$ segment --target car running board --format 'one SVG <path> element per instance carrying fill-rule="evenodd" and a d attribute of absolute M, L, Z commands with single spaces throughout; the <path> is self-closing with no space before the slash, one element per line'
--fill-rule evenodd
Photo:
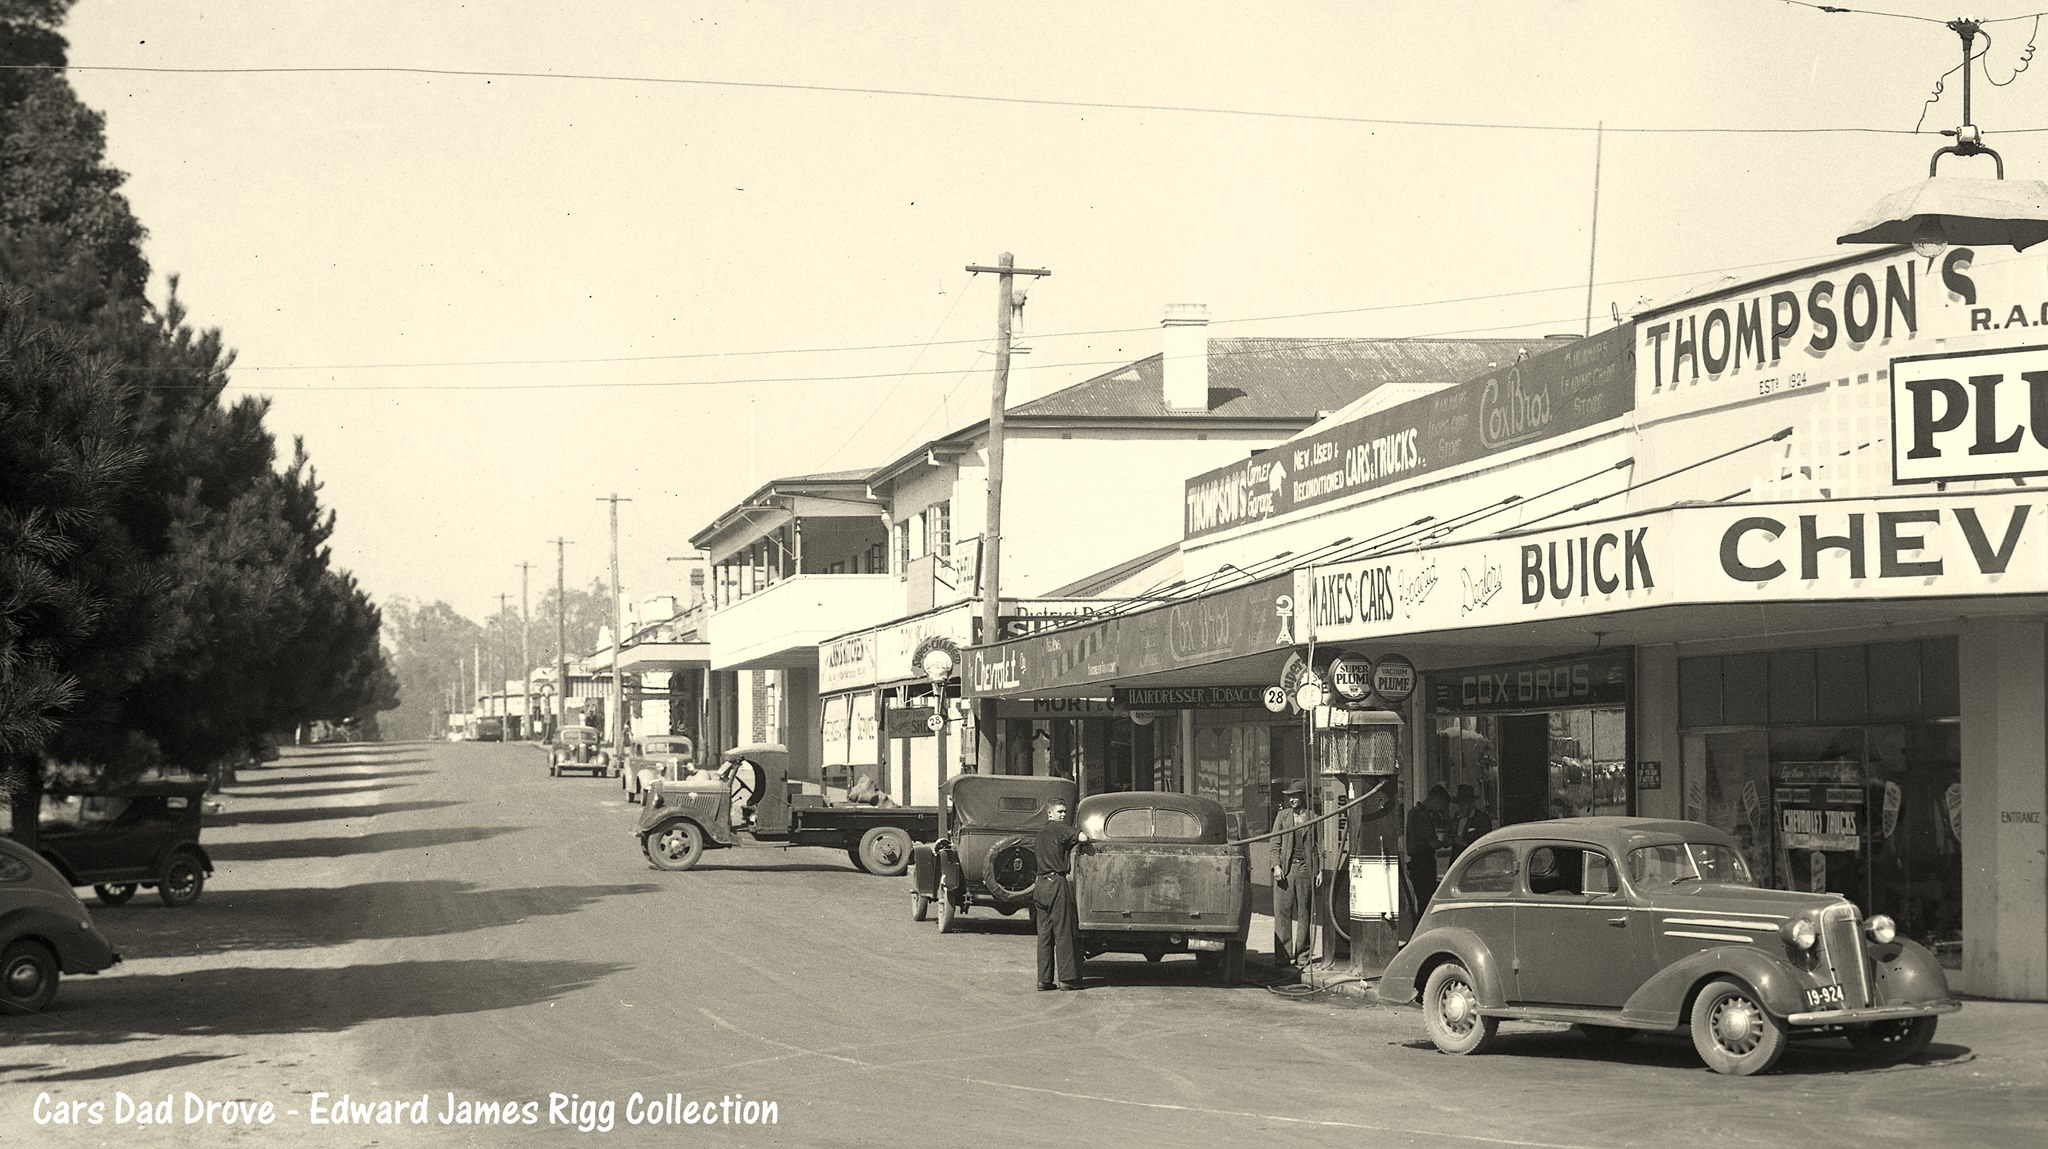
<path fill-rule="evenodd" d="M 1618 1011 L 1564 1007 L 1504 1007 L 1500 1008 L 1483 1008 L 1479 1011 L 1483 1017 L 1505 1020 L 1536 1021 L 1566 1024 L 1583 1024 L 1651 1031 L 1667 1031 L 1670 1026 L 1626 1018 Z"/>

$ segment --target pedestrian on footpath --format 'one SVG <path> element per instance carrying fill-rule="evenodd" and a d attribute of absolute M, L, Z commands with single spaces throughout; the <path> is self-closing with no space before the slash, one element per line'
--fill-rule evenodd
<path fill-rule="evenodd" d="M 1410 889 L 1414 908 L 1413 921 L 1418 921 L 1436 891 L 1438 883 L 1437 850 L 1448 844 L 1451 827 L 1449 819 L 1450 794 L 1442 784 L 1431 786 L 1423 801 L 1416 804 L 1408 814 L 1404 835 Z"/>
<path fill-rule="evenodd" d="M 1310 933 L 1314 910 L 1314 894 L 1323 881 L 1319 855 L 1317 827 L 1305 809 L 1305 784 L 1296 780 L 1283 790 L 1284 806 L 1276 815 L 1271 831 L 1277 836 L 1275 847 L 1273 910 L 1276 962 L 1306 969 L 1313 961 Z"/>
<path fill-rule="evenodd" d="M 1071 877 L 1072 850 L 1087 837 L 1068 823 L 1069 805 L 1057 798 L 1047 808 L 1047 824 L 1035 835 L 1034 850 L 1037 866 L 1032 913 L 1037 936 L 1037 987 L 1040 991 L 1081 989 L 1076 905 Z"/>

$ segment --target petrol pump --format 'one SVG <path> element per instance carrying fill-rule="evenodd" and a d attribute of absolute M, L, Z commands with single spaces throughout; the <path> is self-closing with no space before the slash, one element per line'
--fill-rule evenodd
<path fill-rule="evenodd" d="M 1321 810 L 1347 807 L 1330 835 L 1329 868 L 1343 878 L 1347 896 L 1340 902 L 1335 879 L 1329 885 L 1328 924 L 1349 947 L 1349 961 L 1359 977 L 1378 976 L 1398 949 L 1401 827 L 1398 789 L 1403 719 L 1392 710 L 1317 707 L 1313 724 L 1315 762 L 1321 782 Z M 1335 958 L 1335 945 L 1326 945 L 1321 951 Z"/>

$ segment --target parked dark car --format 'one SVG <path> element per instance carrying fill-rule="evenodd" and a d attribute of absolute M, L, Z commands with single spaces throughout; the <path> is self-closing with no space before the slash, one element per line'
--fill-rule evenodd
<path fill-rule="evenodd" d="M 163 903 L 178 908 L 196 902 L 214 866 L 200 842 L 204 783 L 139 782 L 103 792 L 51 792 L 44 795 L 39 818 L 37 849 L 73 886 L 92 886 L 101 901 L 111 906 L 127 902 L 139 888 L 155 888 Z"/>
<path fill-rule="evenodd" d="M 505 740 L 505 726 L 503 717 L 489 716 L 472 719 L 470 730 L 470 740 L 479 742 L 488 741 L 501 742 Z"/>
<path fill-rule="evenodd" d="M 0 837 L 0 1013 L 41 1013 L 55 997 L 62 974 L 97 974 L 122 960 L 94 925 L 89 912 L 54 866 L 19 843 Z"/>
<path fill-rule="evenodd" d="M 1519 824 L 1486 834 L 1461 854 L 1419 922 L 1417 932 L 1385 970 L 1377 991 L 1383 1001 L 1408 1002 L 1420 987 L 1428 1034 L 1440 1050 L 1453 1054 L 1475 1053 L 1489 1042 L 1503 1018 L 1569 1022 L 1594 1041 L 1621 1041 L 1642 1032 L 1689 1032 L 1702 1060 L 1720 1074 L 1749 1075 L 1771 1069 L 1791 1038 L 1838 1036 L 1878 1062 L 1896 1063 L 1923 1051 L 1934 1037 L 1938 1016 L 1959 1009 L 1936 958 L 1881 915 L 1865 918 L 1840 895 L 1757 888 L 1733 836 L 1703 823 L 1592 816 Z"/>
<path fill-rule="evenodd" d="M 941 934 L 952 931 L 957 917 L 976 905 L 989 906 L 1005 916 L 1029 907 L 1036 876 L 1035 835 L 1047 823 L 1046 810 L 1055 799 L 1073 807 L 1077 790 L 1074 781 L 1058 778 L 994 775 L 959 775 L 943 784 L 937 837 L 911 851 L 915 921 L 924 921 L 934 903 Z"/>
<path fill-rule="evenodd" d="M 1079 938 L 1083 959 L 1107 952 L 1138 953 L 1155 962 L 1172 953 L 1194 953 L 1202 971 L 1219 974 L 1228 985 L 1242 980 L 1252 907 L 1248 846 L 1228 843 L 1226 810 L 1208 798 L 1173 793 L 1139 791 L 1090 795 L 1075 810 L 1076 826 L 1088 836 L 1073 856 L 1073 874 Z"/>
<path fill-rule="evenodd" d="M 611 770 L 611 755 L 598 730 L 587 726 L 573 725 L 560 728 L 549 752 L 549 773 L 552 778 L 572 769 L 601 776 Z"/>

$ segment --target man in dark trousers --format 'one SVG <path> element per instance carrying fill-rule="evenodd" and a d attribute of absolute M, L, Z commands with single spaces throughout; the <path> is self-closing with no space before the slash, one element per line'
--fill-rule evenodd
<path fill-rule="evenodd" d="M 1414 915 L 1417 920 L 1437 890 L 1438 878 L 1436 850 L 1447 842 L 1450 829 L 1448 814 L 1450 804 L 1448 791 L 1440 784 L 1431 786 L 1424 799 L 1409 812 L 1404 836 L 1409 880 L 1414 902 Z"/>
<path fill-rule="evenodd" d="M 1275 836 L 1275 851 L 1273 909 L 1276 962 L 1303 967 L 1312 963 L 1311 930 L 1315 892 L 1322 880 L 1316 828 L 1305 808 L 1305 785 L 1299 781 L 1289 784 L 1284 791 L 1285 806 L 1276 814 L 1272 829 Z"/>
<path fill-rule="evenodd" d="M 1034 844 L 1037 872 L 1033 893 L 1033 918 L 1037 934 L 1037 988 L 1042 991 L 1081 989 L 1076 906 L 1071 876 L 1071 855 L 1077 845 L 1087 837 L 1068 823 L 1069 807 L 1064 800 L 1056 799 L 1047 807 L 1047 824 L 1037 833 Z"/>

